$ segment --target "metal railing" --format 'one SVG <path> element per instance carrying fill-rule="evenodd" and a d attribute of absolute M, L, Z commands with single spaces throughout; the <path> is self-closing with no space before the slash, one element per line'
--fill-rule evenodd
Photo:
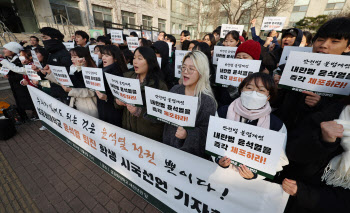
<path fill-rule="evenodd" d="M 10 31 L 2 21 L 0 21 L 0 46 L 2 46 L 7 43 L 13 41 L 18 42 L 18 40 L 14 34 Z"/>
<path fill-rule="evenodd" d="M 75 26 L 69 20 L 69 19 L 64 16 L 60 14 L 52 17 L 53 16 L 48 16 L 42 17 L 45 21 L 46 26 L 49 27 L 55 28 L 61 31 L 63 34 L 68 35 L 74 35 L 75 31 L 77 30 Z"/>

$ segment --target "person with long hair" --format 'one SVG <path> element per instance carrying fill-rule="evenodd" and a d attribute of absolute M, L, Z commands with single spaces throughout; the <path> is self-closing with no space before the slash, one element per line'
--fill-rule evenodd
<path fill-rule="evenodd" d="M 76 47 L 70 50 L 71 58 L 73 64 L 71 65 L 69 74 L 73 84 L 74 88 L 61 85 L 65 92 L 67 92 L 70 98 L 70 102 L 69 107 L 73 107 L 82 112 L 94 117 L 98 117 L 97 103 L 97 99 L 94 91 L 91 90 L 85 87 L 85 84 L 83 78 L 82 72 L 82 67 L 91 67 L 96 68 L 96 65 L 92 58 L 88 49 L 84 47 Z"/>
<path fill-rule="evenodd" d="M 217 105 L 209 81 L 209 65 L 207 56 L 200 51 L 191 51 L 184 57 L 182 65 L 182 72 L 179 85 L 174 86 L 170 91 L 174 93 L 191 96 L 198 97 L 198 107 L 196 120 L 194 129 L 185 129 L 182 127 L 177 127 L 169 124 L 165 124 L 163 134 L 163 143 L 167 144 L 187 152 L 209 160 L 209 156 L 205 154 L 205 142 L 209 121 L 210 115 L 215 115 Z"/>
<path fill-rule="evenodd" d="M 207 34 L 203 37 L 203 41 L 208 44 L 212 52 L 214 49 L 214 45 L 215 47 L 216 42 L 215 38 L 213 34 Z"/>
<path fill-rule="evenodd" d="M 122 110 L 116 109 L 114 106 L 114 97 L 109 86 L 105 76 L 104 77 L 105 93 L 100 92 L 96 91 L 97 97 L 98 95 L 97 104 L 99 119 L 100 119 L 111 124 L 121 127 L 122 125 Z M 103 66 L 102 71 L 103 73 L 107 73 L 118 76 L 123 76 L 123 73 L 127 72 L 127 68 L 126 65 L 125 60 L 120 49 L 116 46 L 112 45 L 108 45 L 103 47 L 101 51 L 102 55 Z"/>
<path fill-rule="evenodd" d="M 155 140 L 162 141 L 163 123 L 156 123 L 148 119 L 145 119 L 144 116 L 147 112 L 145 94 L 145 86 L 146 86 L 166 91 L 168 90 L 165 82 L 161 79 L 160 75 L 161 73 L 154 50 L 148 47 L 139 47 L 134 51 L 134 56 L 133 63 L 135 71 L 124 73 L 124 77 L 136 79 L 140 80 L 142 98 L 144 103 L 142 107 L 138 107 L 126 104 L 116 99 L 116 108 L 120 109 L 124 109 L 123 116 L 123 128 L 136 133 Z"/>

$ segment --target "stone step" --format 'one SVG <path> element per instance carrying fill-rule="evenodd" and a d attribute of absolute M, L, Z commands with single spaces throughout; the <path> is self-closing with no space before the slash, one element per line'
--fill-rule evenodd
<path fill-rule="evenodd" d="M 0 91 L 7 90 L 11 88 L 9 85 L 7 86 L 3 86 L 1 87 L 0 85 Z"/>

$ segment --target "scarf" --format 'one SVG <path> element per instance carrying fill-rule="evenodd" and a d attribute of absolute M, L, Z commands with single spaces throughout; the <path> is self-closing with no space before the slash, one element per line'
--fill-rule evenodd
<path fill-rule="evenodd" d="M 64 44 L 60 41 L 56 39 L 51 39 L 47 40 L 44 40 L 43 43 L 45 48 L 49 53 L 53 53 L 65 48 Z"/>
<path fill-rule="evenodd" d="M 326 185 L 332 185 L 338 187 L 342 187 L 346 189 L 350 189 L 350 106 L 346 106 L 344 110 L 340 114 L 339 120 L 334 120 L 339 124 L 343 125 L 344 129 L 343 136 L 340 144 L 344 150 L 340 155 L 336 156 L 332 159 L 330 161 L 327 167 L 325 168 L 323 176 L 321 177 L 322 181 L 326 181 Z"/>
<path fill-rule="evenodd" d="M 249 110 L 243 106 L 240 98 L 237 98 L 236 100 L 231 103 L 228 109 L 227 116 L 226 118 L 232 120 L 236 121 L 240 121 L 240 117 L 247 118 L 245 119 L 252 120 L 258 120 L 257 126 L 263 128 L 270 129 L 270 118 L 271 108 L 269 102 L 267 102 L 263 108 L 255 110 Z"/>

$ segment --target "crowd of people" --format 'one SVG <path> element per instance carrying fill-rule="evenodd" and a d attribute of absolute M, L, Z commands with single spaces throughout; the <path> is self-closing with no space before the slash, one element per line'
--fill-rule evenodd
<path fill-rule="evenodd" d="M 205 153 L 206 136 L 211 115 L 252 125 L 287 134 L 286 145 L 279 159 L 276 175 L 273 182 L 281 184 L 284 191 L 291 195 L 285 210 L 286 213 L 321 212 L 350 212 L 350 190 L 349 149 L 347 143 L 349 134 L 346 122 L 350 119 L 350 101 L 349 97 L 339 99 L 320 96 L 310 91 L 300 92 L 277 88 L 285 65 L 278 65 L 285 46 L 312 47 L 312 53 L 348 55 L 350 51 L 350 18 L 333 18 L 320 27 L 315 34 L 295 28 L 285 30 L 281 35 L 272 29 L 265 40 L 256 35 L 254 19 L 251 30 L 252 39 L 248 39 L 247 32 L 229 31 L 224 39 L 220 39 L 220 27 L 207 34 L 200 40 L 192 40 L 189 31 L 181 31 L 179 43 L 172 34 L 160 31 L 157 42 L 152 42 L 144 38 L 139 38 L 139 47 L 134 51 L 130 51 L 126 42 L 126 36 L 138 37 L 135 32 L 123 36 L 124 44 L 111 43 L 110 35 L 101 36 L 92 40 L 85 31 L 77 31 L 74 36 L 75 47 L 68 51 L 63 43 L 64 35 L 57 29 L 45 27 L 40 30 L 43 47 L 39 45 L 39 39 L 34 36 L 30 37 L 30 44 L 24 47 L 26 40 L 20 43 L 12 42 L 5 44 L 2 65 L 10 69 L 9 73 L 5 76 L 9 81 L 20 115 L 24 121 L 30 119 L 26 112 L 30 109 L 35 118 L 35 109 L 27 88 L 29 86 L 37 87 L 56 99 L 80 111 L 109 123 L 182 150 L 208 160 L 212 158 Z M 148 118 L 145 99 L 145 86 L 179 94 L 198 97 L 198 107 L 194 129 L 185 129 Z M 105 73 L 139 80 L 144 103 L 143 107 L 126 104 L 114 97 L 104 75 L 105 94 L 85 87 L 81 67 L 99 67 Z M 260 71 L 249 75 L 240 83 L 239 87 L 219 87 L 215 82 L 216 67 L 212 59 L 215 45 L 222 46 L 237 47 L 235 59 L 262 60 Z M 231 159 L 225 156 L 214 160 L 219 167 L 236 169 L 242 177 L 248 180 L 264 179 L 250 170 L 244 165 L 235 168 L 231 164 Z M 65 66 L 74 87 L 68 87 L 58 84 L 48 65 Z M 183 59 L 180 79 L 175 78 L 175 50 L 186 50 L 190 51 Z M 33 69 L 43 79 L 39 81 L 29 80 L 23 65 L 31 65 Z M 88 47 L 95 43 L 94 53 L 98 55 L 98 64 L 92 58 Z M 43 68 L 34 65 L 31 50 L 34 51 Z M 169 46 L 166 42 L 172 42 L 172 53 L 169 57 Z M 159 67 L 157 56 L 162 59 Z"/>

